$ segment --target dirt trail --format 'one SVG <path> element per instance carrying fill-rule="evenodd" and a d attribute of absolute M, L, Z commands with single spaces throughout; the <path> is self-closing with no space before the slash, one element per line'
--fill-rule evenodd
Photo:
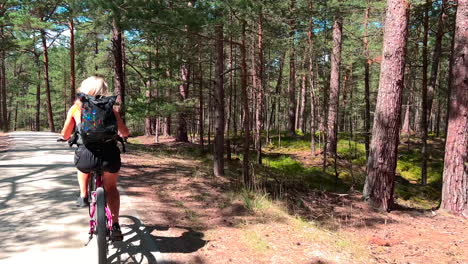
<path fill-rule="evenodd" d="M 164 259 L 184 263 L 389 263 L 468 263 L 468 221 L 438 212 L 411 210 L 407 209 L 385 214 L 372 211 L 360 199 L 359 194 L 342 195 L 320 192 L 312 192 L 300 201 L 308 211 L 298 213 L 313 220 L 313 224 L 302 221 L 287 214 L 277 206 L 265 207 L 255 213 L 246 209 L 245 202 L 232 192 L 232 184 L 228 179 L 211 177 L 209 168 L 206 164 L 183 155 L 152 155 L 134 149 L 130 154 L 123 155 L 125 167 L 122 174 L 121 185 L 126 189 L 126 193 L 139 204 L 148 205 L 138 210 L 142 220 L 162 247 L 160 251 Z M 156 153 L 159 149 L 184 147 L 170 142 L 159 145 L 147 146 Z"/>

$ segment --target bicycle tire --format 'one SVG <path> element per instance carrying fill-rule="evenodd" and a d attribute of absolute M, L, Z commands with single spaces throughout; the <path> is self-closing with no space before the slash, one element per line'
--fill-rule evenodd
<path fill-rule="evenodd" d="M 96 191 L 96 197 L 97 229 L 98 263 L 101 264 L 105 264 L 107 259 L 107 218 L 105 210 L 106 203 L 104 189 L 100 186 Z"/>

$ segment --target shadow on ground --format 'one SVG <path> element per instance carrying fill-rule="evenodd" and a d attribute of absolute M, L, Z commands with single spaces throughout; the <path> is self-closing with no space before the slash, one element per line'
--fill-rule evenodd
<path fill-rule="evenodd" d="M 195 252 L 206 245 L 207 241 L 203 240 L 204 234 L 200 232 L 195 231 L 191 228 L 187 227 L 177 227 L 177 228 L 186 230 L 180 237 L 169 237 L 154 235 L 160 231 L 166 231 L 170 228 L 167 226 L 144 225 L 140 220 L 133 216 L 123 215 L 120 220 L 124 229 L 131 229 L 123 235 L 127 238 L 124 242 L 115 243 L 114 247 L 118 250 L 107 259 L 111 263 L 121 264 L 128 263 L 146 263 L 153 264 L 158 263 L 156 255 L 158 252 L 163 253 L 190 253 Z M 179 263 L 174 261 L 163 261 L 163 263 Z"/>

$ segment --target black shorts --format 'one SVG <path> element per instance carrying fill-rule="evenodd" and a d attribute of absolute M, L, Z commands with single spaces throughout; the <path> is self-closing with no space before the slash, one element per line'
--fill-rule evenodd
<path fill-rule="evenodd" d="M 114 173 L 118 172 L 120 170 L 121 166 L 120 151 L 116 144 L 112 144 L 99 149 L 94 149 L 90 150 L 83 145 L 79 146 L 77 150 L 75 151 L 74 162 L 75 165 L 78 170 L 84 173 L 90 173 L 93 169 L 97 168 L 101 165 L 103 170 L 107 172 Z"/>

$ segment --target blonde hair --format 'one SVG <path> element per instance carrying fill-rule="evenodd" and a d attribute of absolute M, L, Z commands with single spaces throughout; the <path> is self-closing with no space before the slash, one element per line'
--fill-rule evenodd
<path fill-rule="evenodd" d="M 102 77 L 98 76 L 91 76 L 84 80 L 81 84 L 79 88 L 79 91 L 88 95 L 95 96 L 108 96 L 108 86 L 104 79 Z"/>

